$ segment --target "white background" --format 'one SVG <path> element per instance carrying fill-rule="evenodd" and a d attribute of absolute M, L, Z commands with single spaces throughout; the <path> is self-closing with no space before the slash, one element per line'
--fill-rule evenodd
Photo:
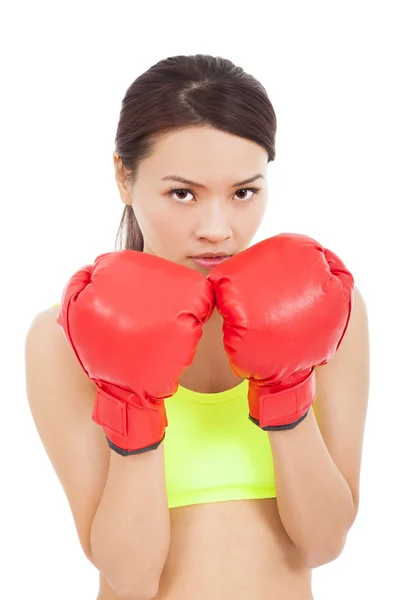
<path fill-rule="evenodd" d="M 123 208 L 114 178 L 112 150 L 122 98 L 132 81 L 156 62 L 171 55 L 203 53 L 227 57 L 263 82 L 277 115 L 276 161 L 269 164 L 269 207 L 256 241 L 283 231 L 305 232 L 339 255 L 351 271 L 368 307 L 371 347 L 371 387 L 362 465 L 360 510 L 341 557 L 313 572 L 313 592 L 316 600 L 376 598 L 399 598 L 398 429 L 400 424 L 398 380 L 399 319 L 398 315 L 399 231 L 399 23 L 396 2 L 280 1 L 272 2 L 213 2 L 209 4 L 126 2 L 16 2 L 4 4 L 0 14 L 1 86 L 0 135 L 1 364 L 2 437 L 1 470 L 1 594 L 8 600 L 32 597 L 87 600 L 96 598 L 98 574 L 80 548 L 67 500 L 39 439 L 27 403 L 24 375 L 24 338 L 34 316 L 58 300 L 67 277 L 101 253 L 112 250 Z"/>

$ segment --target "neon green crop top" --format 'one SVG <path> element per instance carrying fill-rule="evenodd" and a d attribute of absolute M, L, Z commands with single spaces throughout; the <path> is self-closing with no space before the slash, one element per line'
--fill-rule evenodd
<path fill-rule="evenodd" d="M 276 496 L 272 454 L 267 431 L 262 430 L 248 419 L 248 380 L 244 380 L 237 387 L 218 393 L 198 393 L 179 386 L 177 392 L 165 401 L 168 423 L 164 440 L 164 449 L 168 502 L 169 508 L 190 505 L 235 500 L 270 498 Z"/>
<path fill-rule="evenodd" d="M 248 389 L 248 379 L 231 389 L 217 393 L 204 393 L 194 392 L 179 385 L 176 393 L 165 401 L 168 423 L 164 440 L 164 450 L 168 508 L 191 505 L 236 500 L 271 498 L 276 496 L 273 461 L 268 432 L 262 430 L 249 420 L 247 395 Z"/>

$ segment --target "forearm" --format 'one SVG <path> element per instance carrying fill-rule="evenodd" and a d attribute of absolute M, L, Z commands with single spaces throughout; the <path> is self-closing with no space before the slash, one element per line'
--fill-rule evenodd
<path fill-rule="evenodd" d="M 308 414 L 301 423 L 291 430 L 268 432 L 273 457 L 278 508 L 282 523 L 295 546 L 303 552 L 310 567 L 315 567 L 333 560 L 339 555 L 343 548 L 347 534 L 354 521 L 355 511 L 352 493 L 346 481 L 332 460 L 320 431 L 312 407 Z"/>
<path fill-rule="evenodd" d="M 170 523 L 166 492 L 164 456 L 164 443 L 156 449 L 140 454 L 123 457 L 112 451 L 108 476 L 102 498 L 92 524 L 91 535 L 92 553 L 95 565 L 104 575 L 116 592 L 125 597 L 144 597 L 157 588 L 160 576 L 164 567 L 170 544 Z"/>

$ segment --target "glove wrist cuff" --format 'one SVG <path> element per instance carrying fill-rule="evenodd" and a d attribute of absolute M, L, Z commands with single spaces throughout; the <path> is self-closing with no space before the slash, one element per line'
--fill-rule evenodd
<path fill-rule="evenodd" d="M 110 448 L 123 456 L 140 453 L 157 448 L 163 440 L 165 435 L 165 429 L 168 424 L 164 402 L 156 403 L 147 402 L 147 406 L 142 406 L 119 399 L 98 387 L 92 414 L 92 420 L 103 427 Z"/>
<path fill-rule="evenodd" d="M 307 415 L 310 407 L 314 403 L 316 394 L 316 386 L 314 368 L 305 379 L 295 385 L 278 392 L 270 393 L 267 386 L 259 386 L 255 384 L 250 380 L 249 385 L 248 397 L 250 414 L 249 415 L 250 420 L 266 431 L 283 430 L 291 429 L 298 425 Z"/>
<path fill-rule="evenodd" d="M 140 454 L 149 451 L 157 449 L 163 441 L 165 437 L 165 430 L 163 436 L 161 440 L 151 445 L 134 450 L 128 450 L 120 447 L 115 444 L 110 440 L 108 436 L 106 436 L 107 441 L 110 448 L 117 453 L 122 456 L 126 456 L 136 454 Z"/>

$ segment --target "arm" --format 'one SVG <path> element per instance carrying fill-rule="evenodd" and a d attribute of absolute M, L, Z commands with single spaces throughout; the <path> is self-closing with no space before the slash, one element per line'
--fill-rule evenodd
<path fill-rule="evenodd" d="M 296 428 L 283 432 L 268 432 L 273 456 L 278 509 L 282 523 L 295 546 L 303 553 L 309 567 L 314 568 L 334 560 L 342 551 L 347 533 L 355 519 L 355 509 L 350 488 L 331 458 L 319 430 L 312 409 L 306 417 Z"/>
<path fill-rule="evenodd" d="M 87 558 L 106 578 L 114 591 L 122 598 L 133 600 L 146 600 L 153 598 L 169 543 L 169 523 L 166 509 L 163 446 L 154 451 L 132 456 L 123 457 L 110 450 L 102 429 L 91 420 L 96 391 L 68 345 L 62 332 L 56 321 L 56 311 L 52 308 L 36 316 L 28 332 L 25 343 L 26 385 L 29 406 L 41 441 L 67 497 L 81 546 Z M 117 519 L 123 514 L 126 506 L 123 532 Z M 122 557 L 117 541 L 127 553 Z"/>
<path fill-rule="evenodd" d="M 169 547 L 169 522 L 162 442 L 168 425 L 164 400 L 175 393 L 181 372 L 189 365 L 202 334 L 202 325 L 211 315 L 215 303 L 211 284 L 199 273 L 156 256 L 129 250 L 101 254 L 92 265 L 84 266 L 71 277 L 64 289 L 57 321 L 83 369 L 97 389 L 91 420 L 103 427 L 111 453 L 108 473 L 102 497 L 92 523 L 90 539 L 92 554 L 99 569 L 103 571 L 110 582 L 126 600 L 144 600 L 154 596 Z"/>
<path fill-rule="evenodd" d="M 148 600 L 157 594 L 159 581 L 168 553 L 170 541 L 170 523 L 167 503 L 164 462 L 164 447 L 163 442 L 155 451 L 123 457 L 111 451 L 109 472 L 103 495 L 93 521 L 90 538 L 93 558 L 96 565 L 105 576 L 118 595 L 127 600 L 136 599 Z"/>
<path fill-rule="evenodd" d="M 258 243 L 215 267 L 208 276 L 215 288 L 217 308 L 224 318 L 224 345 L 234 372 L 249 379 L 249 419 L 269 434 L 276 473 L 277 500 L 283 524 L 292 540 L 304 552 L 308 564 L 315 566 L 333 559 L 343 547 L 346 534 L 354 521 L 358 506 L 358 489 L 362 443 L 368 395 L 369 367 L 367 316 L 360 292 L 354 289 L 354 278 L 339 257 L 308 236 L 297 234 L 283 233 Z"/>
<path fill-rule="evenodd" d="M 359 483 L 363 437 L 366 418 L 369 387 L 369 347 L 367 313 L 362 296 L 356 287 L 353 309 L 345 336 L 336 354 L 325 366 L 316 367 L 317 395 L 313 408 L 298 426 L 288 431 L 270 431 L 269 436 L 274 462 L 278 507 L 283 525 L 294 544 L 304 552 L 310 567 L 316 567 L 334 560 L 343 550 L 347 534 L 356 517 L 359 503 Z"/>

